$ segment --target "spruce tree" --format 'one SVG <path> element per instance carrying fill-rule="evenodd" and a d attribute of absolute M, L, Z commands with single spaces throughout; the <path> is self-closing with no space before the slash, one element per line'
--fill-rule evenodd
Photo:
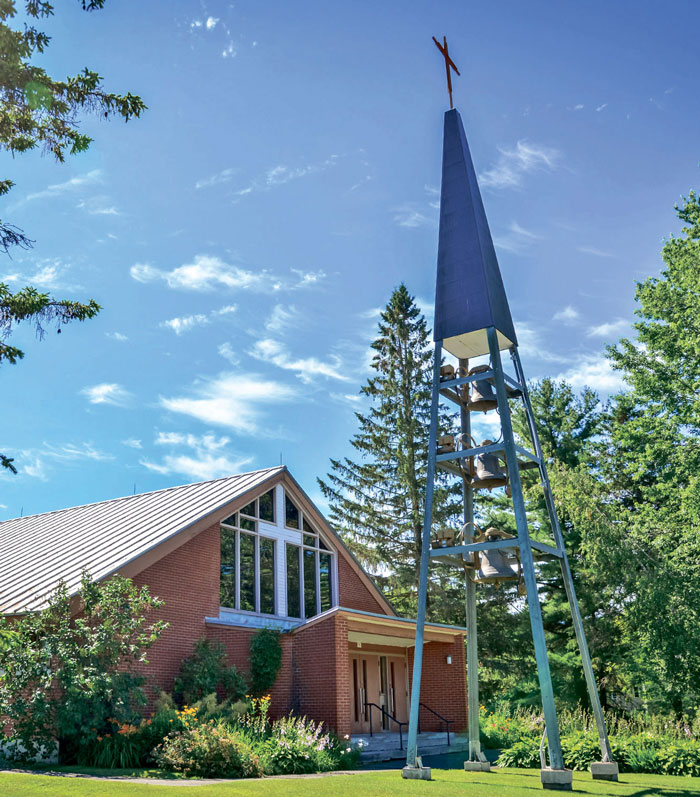
<path fill-rule="evenodd" d="M 370 572 L 400 614 L 413 615 L 416 609 L 424 509 L 432 383 L 433 352 L 426 321 L 405 285 L 401 284 L 393 293 L 380 318 L 378 336 L 372 345 L 374 355 L 371 365 L 374 373 L 360 391 L 370 404 L 366 412 L 355 412 L 359 428 L 350 442 L 359 455 L 358 461 L 331 459 L 331 470 L 326 480 L 319 479 L 320 487 L 329 504 L 331 521 L 338 529 L 353 553 Z M 463 574 L 432 565 L 428 612 L 434 619 L 463 622 Z M 443 525 L 461 526 L 459 494 L 461 487 L 452 477 L 448 480 L 437 471 L 433 513 L 433 529 Z M 438 417 L 441 433 L 454 427 L 455 420 L 444 408 Z"/>

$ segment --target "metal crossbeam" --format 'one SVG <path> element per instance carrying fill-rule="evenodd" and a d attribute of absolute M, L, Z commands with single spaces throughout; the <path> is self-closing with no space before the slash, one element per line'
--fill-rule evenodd
<path fill-rule="evenodd" d="M 493 370 L 448 380 L 440 381 L 440 389 L 447 388 L 451 388 L 478 381 L 491 380 L 495 379 Z M 514 388 L 522 391 L 522 385 L 517 381 L 506 374 L 503 374 L 503 378 Z"/>

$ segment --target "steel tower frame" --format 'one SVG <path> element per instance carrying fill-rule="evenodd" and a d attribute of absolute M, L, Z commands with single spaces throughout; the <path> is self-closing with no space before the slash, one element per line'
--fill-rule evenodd
<path fill-rule="evenodd" d="M 549 751 L 550 766 L 542 769 L 543 787 L 564 790 L 571 789 L 571 774 L 564 769 L 560 737 L 532 550 L 559 560 L 588 691 L 599 737 L 602 763 L 592 765 L 593 777 L 617 780 L 617 765 L 613 762 L 604 718 L 562 533 L 555 507 L 545 461 L 539 440 L 526 382 L 516 344 L 509 349 L 516 379 L 504 373 L 496 326 L 486 328 L 490 359 L 490 371 L 467 376 L 468 360 L 460 360 L 460 369 L 456 378 L 441 381 L 442 341 L 435 342 L 424 524 L 423 529 L 416 634 L 407 749 L 407 761 L 403 776 L 430 779 L 430 768 L 424 767 L 418 753 L 418 727 L 428 581 L 431 557 L 471 555 L 480 551 L 518 547 L 525 586 Z M 461 544 L 431 550 L 432 509 L 436 466 L 450 470 L 451 461 L 460 461 L 489 452 L 504 452 L 510 485 L 518 538 L 475 543 L 466 535 Z M 494 384 L 502 431 L 502 442 L 437 454 L 438 409 L 441 398 L 445 398 L 459 405 L 462 435 L 471 434 L 470 412 L 462 392 L 470 383 L 487 379 Z M 488 765 L 480 747 L 476 593 L 476 584 L 467 576 L 466 583 L 467 666 L 469 726 L 469 756 L 464 769 L 487 769 Z M 522 466 L 538 468 L 555 546 L 538 542 L 530 537 L 520 474 Z M 506 384 L 521 394 L 534 453 L 515 443 Z M 464 478 L 464 522 L 473 521 L 473 489 Z"/>

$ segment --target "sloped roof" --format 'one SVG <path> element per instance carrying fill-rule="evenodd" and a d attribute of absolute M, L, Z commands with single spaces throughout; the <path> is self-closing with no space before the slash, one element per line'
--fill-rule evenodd
<path fill-rule="evenodd" d="M 208 481 L 191 484 L 0 522 L 0 614 L 18 614 L 42 609 L 60 580 L 64 581 L 70 594 L 79 587 L 82 570 L 87 570 L 95 581 L 103 579 L 213 512 L 284 471 L 285 467 L 275 467 Z"/>

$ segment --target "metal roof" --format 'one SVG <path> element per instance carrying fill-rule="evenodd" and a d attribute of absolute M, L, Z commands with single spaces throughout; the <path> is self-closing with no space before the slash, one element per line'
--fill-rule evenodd
<path fill-rule="evenodd" d="M 79 588 L 82 570 L 87 570 L 94 580 L 100 580 L 117 571 L 128 563 L 283 471 L 285 467 L 275 467 L 213 480 L 191 484 L 0 522 L 0 614 L 18 614 L 42 609 L 60 581 L 64 581 L 71 595 Z"/>

